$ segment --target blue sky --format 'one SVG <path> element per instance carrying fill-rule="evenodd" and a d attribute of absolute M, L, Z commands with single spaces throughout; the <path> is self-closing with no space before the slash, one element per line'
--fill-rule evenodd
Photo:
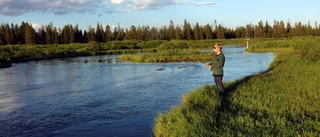
<path fill-rule="evenodd" d="M 244 26 L 250 23 L 256 25 L 261 19 L 265 24 L 265 21 L 272 25 L 275 20 L 279 21 L 283 20 L 285 23 L 289 22 L 293 25 L 300 20 L 304 24 L 310 22 L 313 27 L 317 21 L 319 27 L 320 21 L 320 7 L 320 0 L 0 0 L 0 23 L 12 23 L 20 25 L 22 21 L 33 24 L 34 28 L 47 25 L 52 22 L 53 26 L 62 28 L 65 24 L 79 25 L 80 29 L 87 30 L 89 26 L 96 27 L 98 22 L 103 25 L 117 26 L 118 22 L 123 28 L 128 28 L 132 25 L 139 26 L 137 25 L 155 27 L 161 27 L 169 24 L 171 19 L 175 25 L 183 25 L 185 18 L 193 26 L 197 21 L 200 25 L 213 24 L 215 19 L 218 24 L 222 24 L 226 27 L 230 28 L 234 28 L 238 26 Z"/>

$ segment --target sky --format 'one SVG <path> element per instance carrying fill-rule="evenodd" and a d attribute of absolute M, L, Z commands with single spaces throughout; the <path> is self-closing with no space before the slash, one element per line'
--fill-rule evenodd
<path fill-rule="evenodd" d="M 203 26 L 207 24 L 214 25 L 214 21 L 228 28 L 235 28 L 239 26 L 244 26 L 250 23 L 256 25 L 261 21 L 267 22 L 272 25 L 274 21 L 283 21 L 292 25 L 300 21 L 304 24 L 310 23 L 313 26 L 320 24 L 320 7 L 320 0 L 0 0 L 0 24 L 11 23 L 20 25 L 23 22 L 27 22 L 37 29 L 42 26 L 46 26 L 52 23 L 54 27 L 63 28 L 66 24 L 78 25 L 80 29 L 87 30 L 90 26 L 95 28 L 98 23 L 104 26 L 109 25 L 113 27 L 119 25 L 124 28 L 130 28 L 130 26 L 143 26 L 158 27 L 168 26 L 171 20 L 175 25 L 183 25 L 185 19 L 193 26 L 197 23 Z"/>

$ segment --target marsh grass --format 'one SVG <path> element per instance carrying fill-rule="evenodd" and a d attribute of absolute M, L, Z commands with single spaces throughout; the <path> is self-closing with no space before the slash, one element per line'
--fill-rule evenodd
<path fill-rule="evenodd" d="M 154 136 L 320 136 L 320 72 L 320 63 L 303 58 L 297 53 L 288 52 L 286 53 L 279 53 L 267 71 L 253 76 L 249 76 L 239 80 L 230 83 L 226 83 L 227 96 L 224 98 L 219 97 L 214 86 L 208 85 L 190 92 L 185 95 L 182 101 L 181 106 L 177 106 L 168 112 L 160 113 L 155 119 L 156 123 L 154 129 Z"/>

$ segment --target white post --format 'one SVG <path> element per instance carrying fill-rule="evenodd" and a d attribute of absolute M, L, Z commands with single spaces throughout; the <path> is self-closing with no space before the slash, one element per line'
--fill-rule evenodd
<path fill-rule="evenodd" d="M 247 50 L 249 47 L 249 42 L 250 38 L 248 38 L 246 39 L 247 43 Z"/>
<path fill-rule="evenodd" d="M 247 50 L 249 47 L 249 41 L 247 39 Z"/>

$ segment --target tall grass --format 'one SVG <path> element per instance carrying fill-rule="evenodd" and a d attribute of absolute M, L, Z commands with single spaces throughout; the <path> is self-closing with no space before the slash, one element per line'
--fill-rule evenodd
<path fill-rule="evenodd" d="M 219 97 L 214 86 L 206 85 L 189 93 L 184 96 L 181 106 L 174 107 L 169 112 L 161 113 L 155 118 L 156 123 L 154 129 L 154 136 L 320 136 L 320 72 L 320 62 L 312 60 L 308 58 L 302 57 L 298 50 L 294 52 L 279 53 L 267 71 L 253 76 L 249 76 L 231 83 L 226 83 L 226 88 L 228 95 L 224 98 Z M 300 41 L 297 47 L 309 43 L 309 39 Z M 318 45 L 308 45 L 312 47 Z"/>

